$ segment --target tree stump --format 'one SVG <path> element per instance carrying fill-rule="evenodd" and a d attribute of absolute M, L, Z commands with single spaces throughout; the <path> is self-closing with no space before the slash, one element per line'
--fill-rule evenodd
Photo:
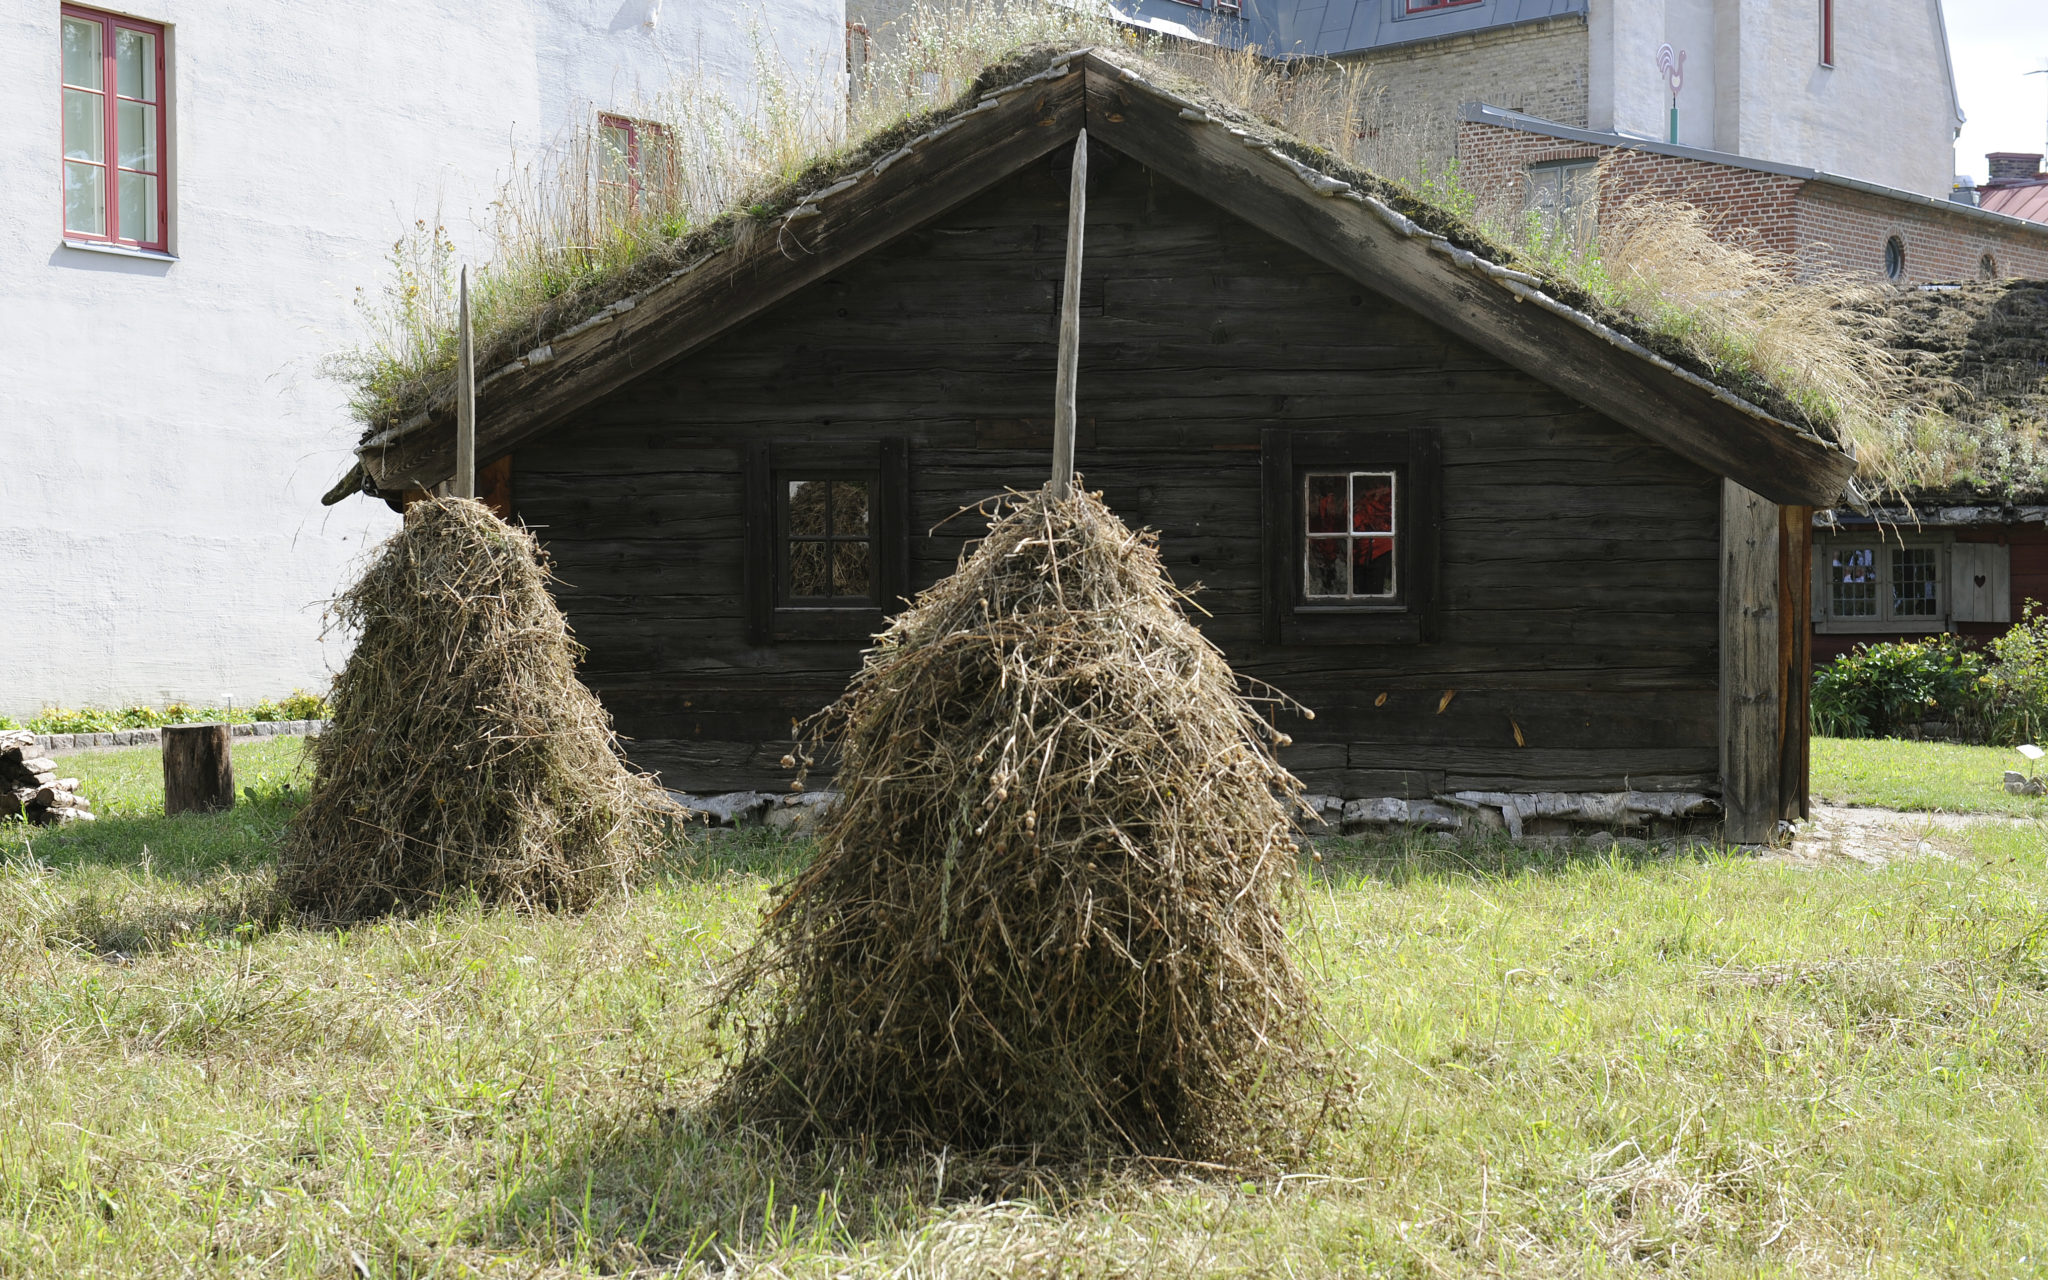
<path fill-rule="evenodd" d="M 166 726 L 162 731 L 166 815 L 173 815 L 188 811 L 209 812 L 231 809 L 235 802 L 229 726 L 223 722 Z"/>

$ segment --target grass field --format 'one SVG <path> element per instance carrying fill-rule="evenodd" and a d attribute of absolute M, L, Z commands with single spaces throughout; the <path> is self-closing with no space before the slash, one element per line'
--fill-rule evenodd
<path fill-rule="evenodd" d="M 2048 819 L 2048 797 L 2009 796 L 2001 781 L 2005 770 L 2028 771 L 2028 762 L 2013 749 L 1909 741 L 1813 738 L 1812 747 L 1812 795 L 1823 802 L 1868 805 L 1907 810 L 2005 814 Z"/>
<path fill-rule="evenodd" d="M 1556 850 L 1335 843 L 1309 895 L 1299 943 L 1362 1091 L 1352 1122 L 1279 1170 L 1231 1172 L 1152 1163 L 1074 1170 L 995 1164 L 951 1152 L 894 1164 L 857 1150 L 797 1151 L 712 1123 L 697 1107 L 715 1065 L 699 1006 L 712 971 L 751 931 L 765 884 L 800 861 L 802 846 L 740 837 L 683 849 L 632 897 L 576 919 L 527 918 L 467 908 L 345 931 L 302 930 L 268 906 L 269 847 L 289 811 L 296 742 L 238 747 L 237 772 L 256 797 L 231 814 L 168 820 L 155 811 L 152 750 L 71 758 L 105 820 L 61 833 L 0 832 L 0 1276 L 570 1276 L 727 1270 L 760 1275 L 1051 1276 L 2048 1275 L 2048 851 L 2035 825 L 1983 824 L 1958 835 L 1952 858 L 1822 869 L 1751 855 L 1622 859 Z"/>

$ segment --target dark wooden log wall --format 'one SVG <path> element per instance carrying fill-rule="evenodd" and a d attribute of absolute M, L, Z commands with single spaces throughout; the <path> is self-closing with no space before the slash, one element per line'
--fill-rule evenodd
<path fill-rule="evenodd" d="M 1351 797 L 1474 788 L 1715 788 L 1719 479 L 1554 392 L 1129 161 L 1103 153 L 1091 178 L 1079 393 L 1079 471 L 1130 522 L 1160 529 L 1165 562 L 1180 583 L 1202 582 L 1203 626 L 1243 672 L 1270 680 L 1317 710 L 1314 722 L 1292 721 L 1290 761 L 1313 790 Z M 653 372 L 515 454 L 516 505 L 555 555 L 565 608 L 590 654 L 585 670 L 642 762 L 680 789 L 781 787 L 790 722 L 832 700 L 859 660 L 854 643 L 748 646 L 742 603 L 740 450 L 747 439 L 909 437 L 913 478 L 912 581 L 922 587 L 950 570 L 977 521 L 947 516 L 1005 487 L 1042 484 L 1050 450 L 1020 447 L 1018 420 L 1050 417 L 1066 193 L 1057 163 L 1042 163 L 672 367 Z M 1402 429 L 1435 427 L 1444 442 L 1443 641 L 1430 645 L 1274 647 L 1260 643 L 1259 449 L 1263 427 Z"/>

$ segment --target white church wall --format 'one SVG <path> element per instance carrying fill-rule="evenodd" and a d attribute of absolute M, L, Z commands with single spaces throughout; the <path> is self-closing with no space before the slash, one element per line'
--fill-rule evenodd
<path fill-rule="evenodd" d="M 169 254 L 149 256 L 74 248 L 63 240 L 58 0 L 0 0 L 0 233 L 0 629 L 10 640 L 0 671 L 0 714 L 23 716 L 50 704 L 250 700 L 323 685 L 344 656 L 339 638 L 322 642 L 322 603 L 347 584 L 351 564 L 396 522 L 381 504 L 358 498 L 324 509 L 317 499 L 348 467 L 358 428 L 321 360 L 363 337 L 353 290 L 381 284 L 390 245 L 414 219 L 440 220 L 472 261 L 487 249 L 488 205 L 517 152 L 529 159 L 597 109 L 629 110 L 679 76 L 711 75 L 742 100 L 760 43 L 788 66 L 838 78 L 844 57 L 843 0 L 718 0 L 686 6 L 653 0 L 530 0 L 482 6 L 431 0 L 401 6 L 370 0 L 279 7 L 233 0 L 157 0 L 123 14 L 166 26 L 172 221 Z"/>

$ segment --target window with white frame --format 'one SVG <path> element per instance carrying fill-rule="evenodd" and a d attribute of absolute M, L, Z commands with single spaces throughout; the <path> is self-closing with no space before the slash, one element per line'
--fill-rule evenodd
<path fill-rule="evenodd" d="M 1885 631 L 1942 630 L 1949 618 L 1949 603 L 1946 585 L 1946 547 L 1939 542 L 1873 539 L 1830 539 L 1816 549 L 1816 618 L 1834 629 Z"/>

